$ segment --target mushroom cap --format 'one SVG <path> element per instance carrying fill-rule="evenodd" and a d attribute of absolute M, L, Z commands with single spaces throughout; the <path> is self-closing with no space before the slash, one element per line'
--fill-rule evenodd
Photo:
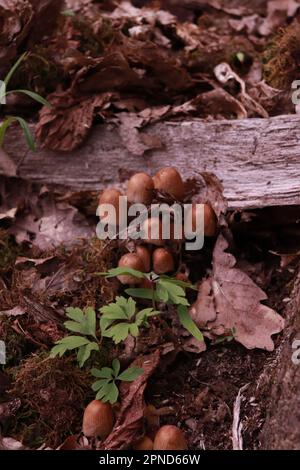
<path fill-rule="evenodd" d="M 119 203 L 119 199 L 122 195 L 122 193 L 117 189 L 113 188 L 109 188 L 104 190 L 101 194 L 99 198 L 99 206 L 103 204 L 110 204 L 115 208 L 116 220 L 115 222 L 113 218 L 105 217 L 108 223 L 112 223 L 116 222 L 116 225 L 119 225 L 119 216 L 120 210 Z"/>
<path fill-rule="evenodd" d="M 159 218 L 157 217 L 153 217 L 145 220 L 142 227 L 144 241 L 148 242 L 147 243 L 159 246 L 163 246 L 164 244 L 163 236 L 162 231 L 162 224 Z"/>
<path fill-rule="evenodd" d="M 138 245 L 140 246 L 137 246 L 136 251 L 137 255 L 141 258 L 144 264 L 144 271 L 148 273 L 151 269 L 151 256 L 150 251 L 147 246 L 142 245 Z"/>
<path fill-rule="evenodd" d="M 174 198 L 181 201 L 184 197 L 184 185 L 180 174 L 175 168 L 171 167 L 166 167 L 158 171 L 153 178 L 154 184 L 155 189 L 166 193 L 170 195 Z"/>
<path fill-rule="evenodd" d="M 175 266 L 175 264 L 174 259 L 172 254 L 169 249 L 163 248 L 158 248 L 154 250 L 153 255 L 153 268 L 156 274 L 164 274 L 174 270 Z"/>
<path fill-rule="evenodd" d="M 127 192 L 127 198 L 130 203 L 140 203 L 148 205 L 152 202 L 153 197 L 154 183 L 151 177 L 147 174 L 143 172 L 139 172 L 141 173 L 137 173 L 131 177 L 128 183 Z"/>
<path fill-rule="evenodd" d="M 142 258 L 136 253 L 127 253 L 121 257 L 118 263 L 118 267 L 123 267 L 134 269 L 141 272 L 145 272 L 145 266 Z M 124 275 L 126 274 L 117 276 L 119 280 L 122 284 L 126 284 L 131 285 L 140 284 L 143 280 L 131 275 Z"/>
<path fill-rule="evenodd" d="M 114 423 L 114 416 L 111 405 L 108 403 L 104 403 L 98 400 L 94 400 L 88 404 L 84 412 L 82 429 L 85 436 L 90 437 L 99 437 L 104 440 L 110 433 L 113 427 Z"/>
<path fill-rule="evenodd" d="M 187 443 L 185 438 L 181 430 L 177 426 L 171 425 L 165 425 L 160 428 L 157 433 L 154 440 L 153 450 L 187 450 Z"/>

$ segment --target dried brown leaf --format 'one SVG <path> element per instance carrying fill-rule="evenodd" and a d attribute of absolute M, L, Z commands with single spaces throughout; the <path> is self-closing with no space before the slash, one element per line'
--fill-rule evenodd
<path fill-rule="evenodd" d="M 46 107 L 42 108 L 39 121 L 36 129 L 37 135 L 41 142 L 43 147 L 59 151 L 70 151 L 80 145 L 88 135 L 94 119 L 95 115 L 108 105 L 112 97 L 112 93 L 106 93 L 82 99 L 75 99 L 70 92 L 59 92 L 53 94 L 48 97 L 49 102 L 52 104 L 52 108 Z"/>
<path fill-rule="evenodd" d="M 206 330 L 210 336 L 216 336 L 233 334 L 235 339 L 249 349 L 258 348 L 273 351 L 274 345 L 271 336 L 281 331 L 284 327 L 284 319 L 269 307 L 260 303 L 268 297 L 251 279 L 248 275 L 235 267 L 236 261 L 233 255 L 225 251 L 228 247 L 228 243 L 223 235 L 219 235 L 213 254 L 213 267 L 211 277 L 203 282 L 200 286 L 197 300 L 190 310 L 191 316 L 200 328 Z"/>
<path fill-rule="evenodd" d="M 142 431 L 145 404 L 144 401 L 144 392 L 149 378 L 153 373 L 157 367 L 160 361 L 160 351 L 158 348 L 154 353 L 137 358 L 132 365 L 144 368 L 144 373 L 133 382 L 128 384 L 123 384 L 121 391 L 122 405 L 115 425 L 111 433 L 101 447 L 107 450 L 119 450 L 128 449 L 132 443 L 136 441 L 141 437 Z"/>

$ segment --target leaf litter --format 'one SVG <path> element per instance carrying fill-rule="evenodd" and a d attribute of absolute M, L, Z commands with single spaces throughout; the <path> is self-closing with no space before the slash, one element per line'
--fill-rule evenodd
<path fill-rule="evenodd" d="M 114 124 L 128 148 L 134 155 L 143 155 L 147 150 L 160 147 L 159 139 L 147 132 L 147 125 L 165 119 L 185 119 L 189 116 L 211 119 L 265 117 L 274 112 L 283 90 L 265 82 L 260 61 L 268 36 L 297 13 L 298 3 L 270 1 L 266 9 L 259 5 L 229 6 L 217 1 L 197 2 L 157 2 L 155 7 L 150 2 L 100 2 L 68 0 L 65 15 L 58 14 L 60 2 L 23 2 L 23 6 L 15 9 L 13 0 L 0 3 L 0 15 L 9 34 L 0 38 L 5 41 L 6 53 L 0 57 L 1 68 L 7 69 L 17 55 L 24 40 L 32 55 L 41 54 L 46 57 L 45 72 L 56 69 L 57 73 L 40 82 L 21 71 L 15 80 L 20 86 L 23 79 L 33 83 L 36 91 L 45 91 L 53 107 L 40 109 L 36 132 L 43 146 L 58 151 L 69 151 L 83 143 L 95 122 Z M 119 249 L 116 245 L 107 251 L 98 240 L 93 239 L 95 220 L 87 210 L 87 200 L 95 205 L 95 196 L 91 194 L 63 194 L 56 190 L 11 179 L 1 181 L 1 220 L 14 248 L 1 274 L 1 336 L 9 339 L 10 376 L 17 380 L 9 395 L 22 402 L 21 411 L 8 418 L 8 429 L 18 440 L 0 437 L 0 446 L 4 448 L 31 447 L 90 448 L 92 444 L 81 441 L 78 416 L 89 398 L 86 377 L 74 375 L 77 370 L 70 361 L 62 366 L 75 381 L 73 390 L 84 390 L 74 409 L 73 394 L 66 395 L 64 378 L 51 362 L 44 363 L 43 352 L 64 335 L 61 329 L 65 307 L 70 305 L 98 307 L 117 293 L 117 286 L 94 275 L 114 265 Z M 147 401 L 161 403 L 173 397 L 175 405 L 168 422 L 182 425 L 189 436 L 191 446 L 199 449 L 199 420 L 214 430 L 212 422 L 225 427 L 230 413 L 217 384 L 201 370 L 201 361 L 211 367 L 219 367 L 228 388 L 225 394 L 232 392 L 245 371 L 239 358 L 233 359 L 232 383 L 226 381 L 226 359 L 237 347 L 238 357 L 256 360 L 247 349 L 260 348 L 266 352 L 274 349 L 274 335 L 283 330 L 285 320 L 267 303 L 267 294 L 253 281 L 254 277 L 268 289 L 284 248 L 276 245 L 263 250 L 271 255 L 273 265 L 265 267 L 264 255 L 258 264 L 247 260 L 248 254 L 235 250 L 231 255 L 232 240 L 238 241 L 238 223 L 228 219 L 220 182 L 213 175 L 201 174 L 197 183 L 196 200 L 212 204 L 223 231 L 199 257 L 184 260 L 199 286 L 198 299 L 194 299 L 191 314 L 206 336 L 206 342 L 199 344 L 184 332 L 170 311 L 166 312 L 167 324 L 154 318 L 148 331 L 134 343 L 128 341 L 120 355 L 124 364 L 142 364 L 146 372 L 134 382 L 121 387 L 122 402 L 113 431 L 99 447 L 109 449 L 126 448 L 143 434 L 147 411 Z M 255 237 L 257 220 L 255 215 L 241 221 L 250 227 L 250 244 L 252 249 L 258 245 Z M 5 155 L 3 162 L 4 173 L 14 177 L 16 170 Z M 19 341 L 23 363 L 16 364 L 13 353 Z M 182 368 L 182 357 L 187 357 L 192 369 L 187 375 Z M 34 19 L 45 28 L 45 38 L 37 35 Z M 55 6 L 54 22 L 47 23 L 47 10 Z M 161 375 L 166 369 L 170 378 L 170 391 Z M 198 392 L 196 397 L 183 381 L 187 378 Z M 178 360 L 182 376 L 179 380 L 173 369 Z M 60 412 L 52 418 L 49 405 Z M 191 359 L 195 353 L 201 353 L 200 359 Z M 45 371 L 45 375 L 35 376 L 35 371 Z M 270 271 L 262 276 L 261 266 Z M 8 248 L 6 238 L 0 250 Z M 47 429 L 54 424 L 53 432 L 50 436 Z M 212 448 L 218 445 L 208 436 Z M 279 58 L 276 50 L 271 61 Z M 199 389 L 203 381 L 210 385 Z M 39 398 L 35 403 L 31 399 L 31 395 Z M 113 351 L 107 351 L 108 360 Z M 176 380 L 182 389 L 177 390 Z"/>

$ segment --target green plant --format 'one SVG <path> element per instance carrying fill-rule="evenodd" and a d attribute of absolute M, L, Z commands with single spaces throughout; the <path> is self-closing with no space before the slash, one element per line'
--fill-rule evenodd
<path fill-rule="evenodd" d="M 83 336 L 67 336 L 56 342 L 56 344 L 52 349 L 50 355 L 52 358 L 57 356 L 61 357 L 68 351 L 77 350 L 77 359 L 80 367 L 82 367 L 89 358 L 92 351 L 99 351 L 99 345 L 97 341 L 96 330 L 96 313 L 90 306 L 83 311 L 81 309 L 70 307 L 66 309 L 66 316 L 72 320 L 70 321 L 66 321 L 64 325 L 66 329 L 72 332 L 80 333 Z"/>
<path fill-rule="evenodd" d="M 203 336 L 199 329 L 190 316 L 188 310 L 189 303 L 186 297 L 186 289 L 196 289 L 194 286 L 186 282 L 164 275 L 159 276 L 154 273 L 144 273 L 128 268 L 120 268 L 114 268 L 105 273 L 99 273 L 107 278 L 123 275 L 132 275 L 140 279 L 142 278 L 147 279 L 152 282 L 153 288 L 129 288 L 125 291 L 128 296 L 142 299 L 151 300 L 153 305 L 153 309 L 157 310 L 156 302 L 163 302 L 163 303 L 176 306 L 180 323 L 198 340 L 203 342 Z"/>
<path fill-rule="evenodd" d="M 118 359 L 114 359 L 112 363 L 112 368 L 104 367 L 100 369 L 95 368 L 91 370 L 91 374 L 95 377 L 99 379 L 92 385 L 92 389 L 97 392 L 96 399 L 101 400 L 104 402 L 109 402 L 112 404 L 116 402 L 118 398 L 119 394 L 119 390 L 116 384 L 117 380 L 118 381 L 132 382 L 145 371 L 141 368 L 137 367 L 129 367 L 124 371 L 120 373 L 120 363 Z"/>
<path fill-rule="evenodd" d="M 7 91 L 7 88 L 12 77 L 15 72 L 21 63 L 23 61 L 28 57 L 29 53 L 23 53 L 20 57 L 12 67 L 6 76 L 0 87 L 0 103 L 10 94 L 15 93 L 19 93 L 24 94 L 28 96 L 34 100 L 45 106 L 50 106 L 50 104 L 42 97 L 38 94 L 34 92 L 28 90 L 20 89 Z M 0 148 L 2 147 L 6 132 L 10 125 L 14 122 L 18 122 L 23 130 L 27 143 L 30 149 L 34 151 L 35 149 L 35 144 L 28 125 L 25 119 L 21 117 L 17 116 L 6 116 L 4 120 L 0 124 Z"/>
<path fill-rule="evenodd" d="M 136 303 L 131 297 L 127 299 L 124 297 L 116 297 L 116 301 L 109 304 L 101 308 L 100 311 L 102 314 L 100 321 L 101 334 L 105 337 L 112 338 L 116 345 L 117 344 L 124 340 L 130 335 L 137 337 L 139 334 L 139 328 L 142 326 L 148 326 L 147 319 L 160 313 L 160 312 L 151 308 L 147 308 L 137 312 Z"/>

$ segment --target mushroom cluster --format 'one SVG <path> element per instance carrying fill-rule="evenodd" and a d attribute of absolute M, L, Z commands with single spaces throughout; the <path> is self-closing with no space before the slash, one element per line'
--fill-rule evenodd
<path fill-rule="evenodd" d="M 112 406 L 108 403 L 104 403 L 99 400 L 92 400 L 87 406 L 84 412 L 82 428 L 82 431 L 85 436 L 89 438 L 98 438 L 102 440 L 105 440 L 112 430 L 114 425 L 115 419 Z M 177 426 L 171 425 L 164 425 L 152 436 L 145 435 L 139 440 L 133 444 L 133 450 L 140 450 L 149 451 L 152 450 L 187 450 L 187 443 L 183 433 Z"/>
<path fill-rule="evenodd" d="M 184 237 L 178 237 L 171 222 L 169 241 L 163 238 L 163 220 L 159 217 L 150 217 L 150 210 L 142 227 L 143 239 L 134 242 L 134 249 L 131 249 L 119 259 L 118 267 L 131 268 L 143 272 L 148 272 L 152 269 L 157 275 L 173 273 L 178 269 L 178 258 Z M 169 206 L 175 202 L 180 204 L 187 203 L 185 185 L 179 172 L 174 167 L 167 167 L 159 170 L 153 177 L 143 172 L 136 173 L 129 179 L 125 195 L 129 204 L 143 204 L 148 208 L 153 203 L 163 202 Z M 216 235 L 217 225 L 217 218 L 210 204 L 206 203 L 204 207 L 204 235 L 210 237 Z M 111 188 L 103 191 L 99 200 L 99 204 L 111 204 L 116 210 L 116 216 L 119 217 L 119 199 L 123 194 L 117 189 Z M 130 275 L 122 275 L 118 277 L 122 284 L 131 285 L 141 284 L 143 280 Z M 197 213 L 197 204 L 193 203 L 190 208 L 191 214 L 189 214 L 193 231 L 197 229 L 196 223 Z"/>

